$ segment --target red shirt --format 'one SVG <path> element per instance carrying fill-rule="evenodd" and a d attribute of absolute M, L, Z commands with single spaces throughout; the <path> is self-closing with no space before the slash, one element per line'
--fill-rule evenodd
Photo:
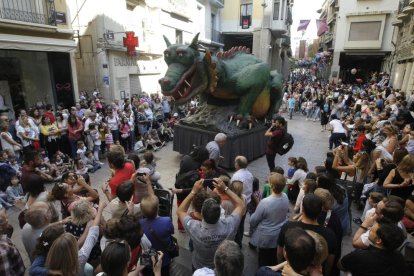
<path fill-rule="evenodd" d="M 116 197 L 116 191 L 118 186 L 124 182 L 131 179 L 132 174 L 135 172 L 133 166 L 130 162 L 126 162 L 123 168 L 117 171 L 116 172 L 109 182 L 109 186 L 111 190 L 111 194 Z"/>
<path fill-rule="evenodd" d="M 266 154 L 275 154 L 277 150 L 277 148 L 281 142 L 281 140 L 283 137 L 286 131 L 285 128 L 281 127 L 272 131 L 272 136 L 268 139 L 267 144 Z"/>
<path fill-rule="evenodd" d="M 74 133 L 75 130 L 79 130 L 79 129 L 83 130 L 83 125 L 81 121 L 77 119 L 76 124 L 73 128 L 68 122 L 68 137 L 74 139 L 80 139 L 83 131 L 81 131 Z"/>
<path fill-rule="evenodd" d="M 137 263 L 139 258 L 141 254 L 141 247 L 139 244 L 138 246 L 131 250 L 131 258 L 128 267 L 128 272 L 130 272 L 134 270 L 134 267 L 136 270 Z"/>

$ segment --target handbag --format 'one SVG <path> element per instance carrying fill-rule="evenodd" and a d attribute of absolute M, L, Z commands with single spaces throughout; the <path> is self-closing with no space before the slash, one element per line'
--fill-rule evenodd
<path fill-rule="evenodd" d="M 146 225 L 149 229 L 151 234 L 156 240 L 159 244 L 161 244 L 164 248 L 166 252 L 170 257 L 171 259 L 179 256 L 179 247 L 177 241 L 177 240 L 174 236 L 170 236 L 172 241 L 170 245 L 166 245 L 162 240 L 160 240 L 151 227 L 152 226 Z"/>

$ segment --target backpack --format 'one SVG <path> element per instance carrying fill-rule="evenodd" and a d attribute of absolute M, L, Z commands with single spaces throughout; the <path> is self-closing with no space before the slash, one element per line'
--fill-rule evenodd
<path fill-rule="evenodd" d="M 190 171 L 180 175 L 177 174 L 176 177 L 176 181 L 174 186 L 178 189 L 185 189 L 192 188 L 195 182 L 200 179 L 200 178 L 196 170 L 192 170 Z"/>
<path fill-rule="evenodd" d="M 294 141 L 293 137 L 290 133 L 286 132 L 285 132 L 280 142 L 276 151 L 278 155 L 283 155 L 290 151 L 291 148 L 293 147 Z"/>
<path fill-rule="evenodd" d="M 325 113 L 328 113 L 329 111 L 329 104 L 327 103 L 325 103 L 323 107 Z"/>

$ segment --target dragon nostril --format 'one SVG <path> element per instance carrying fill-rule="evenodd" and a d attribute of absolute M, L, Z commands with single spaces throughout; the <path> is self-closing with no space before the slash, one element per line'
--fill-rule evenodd
<path fill-rule="evenodd" d="M 170 84 L 170 80 L 164 78 L 162 81 L 164 85 L 166 85 Z"/>

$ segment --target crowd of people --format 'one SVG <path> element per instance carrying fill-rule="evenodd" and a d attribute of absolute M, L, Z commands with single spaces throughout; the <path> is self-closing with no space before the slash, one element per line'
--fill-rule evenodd
<path fill-rule="evenodd" d="M 357 275 L 408 275 L 411 268 L 403 255 L 414 229 L 414 99 L 405 97 L 404 93 L 374 82 L 366 85 L 323 85 L 313 79 L 286 83 L 281 113 L 273 118 L 272 124 L 265 133 L 268 140 L 266 154 L 269 170 L 261 172 L 269 177 L 262 185 L 249 169 L 249 161 L 242 154 L 234 158 L 234 173 L 227 171 L 219 166 L 227 139 L 225 133 L 218 133 L 212 141 L 196 148 L 182 158 L 172 191 L 177 197 L 177 223 L 175 227 L 171 216 L 159 216 L 160 210 L 166 202 L 156 193 L 161 188 L 152 150 L 156 150 L 171 138 L 178 115 L 170 118 L 171 108 L 167 99 L 151 99 L 145 95 L 125 100 L 121 106 L 117 100 L 106 106 L 96 92 L 89 101 L 83 92 L 79 103 L 67 110 L 60 105 L 55 113 L 52 106 L 32 110 L 29 117 L 23 109 L 13 124 L 4 115 L 0 119 L 2 151 L 0 155 L 1 184 L 0 233 L 0 275 L 24 275 L 25 269 L 20 253 L 10 239 L 13 230 L 8 223 L 6 209 L 18 202 L 24 203 L 18 220 L 22 229 L 22 241 L 31 263 L 29 275 L 170 275 L 170 263 L 180 254 L 173 234 L 176 229 L 188 235 L 193 275 L 244 275 L 243 238 L 251 250 L 257 251 L 258 265 L 256 275 L 339 275 L 341 270 Z M 289 157 L 286 172 L 277 161 L 278 148 L 287 130 L 287 124 L 282 111 L 288 111 L 288 119 L 303 118 L 305 124 L 320 122 L 323 131 L 331 131 L 324 164 L 310 169 L 305 157 Z M 100 193 L 92 187 L 90 175 L 101 167 L 104 155 L 109 166 L 111 177 L 101 185 Z M 355 251 L 343 252 L 343 237 L 352 233 L 352 225 L 358 226 L 351 241 Z M 352 210 L 360 209 L 361 216 L 352 218 Z M 110 215 L 106 221 L 101 215 L 106 207 Z M 145 151 L 142 156 L 137 155 L 143 146 Z"/>

